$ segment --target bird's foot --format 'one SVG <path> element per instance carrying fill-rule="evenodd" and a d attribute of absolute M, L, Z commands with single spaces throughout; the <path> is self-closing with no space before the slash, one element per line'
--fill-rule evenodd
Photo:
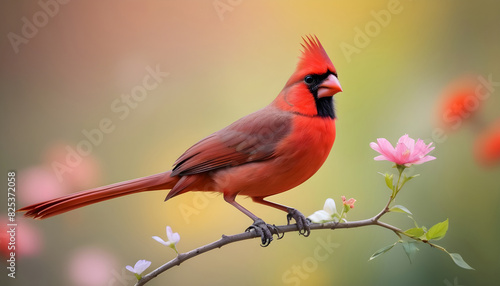
<path fill-rule="evenodd" d="M 289 225 L 292 218 L 296 221 L 297 227 L 299 231 L 299 234 L 303 235 L 306 237 L 310 235 L 310 229 L 309 225 L 310 223 L 308 219 L 299 211 L 293 208 L 287 208 L 288 212 L 287 219 Z"/>
<path fill-rule="evenodd" d="M 254 229 L 258 236 L 260 236 L 262 242 L 260 246 L 265 247 L 269 245 L 273 239 L 273 234 L 277 234 L 278 240 L 284 236 L 282 234 L 281 237 L 276 226 L 267 224 L 261 219 L 256 219 L 253 224 L 244 231 L 248 231 L 247 232 L 253 229 Z"/>

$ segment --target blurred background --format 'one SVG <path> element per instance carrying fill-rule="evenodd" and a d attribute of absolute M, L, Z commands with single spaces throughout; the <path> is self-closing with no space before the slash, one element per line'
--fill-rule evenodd
<path fill-rule="evenodd" d="M 375 162 L 369 143 L 382 136 L 393 143 L 404 134 L 434 142 L 436 160 L 410 169 L 408 173 L 422 176 L 408 183 L 396 202 L 410 208 L 419 224 L 429 226 L 449 218 L 450 228 L 446 237 L 437 243 L 454 252 L 458 252 L 476 271 L 459 269 L 446 254 L 422 244 L 412 265 L 400 246 L 373 261 L 367 261 L 372 253 L 398 239 L 391 231 L 375 227 L 330 231 L 314 231 L 308 239 L 293 233 L 263 249 L 257 239 L 233 244 L 192 259 L 156 278 L 147 285 L 492 285 L 498 282 L 500 169 L 500 98 L 500 22 L 498 1 L 363 1 L 250 1 L 240 0 L 172 1 L 40 1 L 2 1 L 0 12 L 1 26 L 0 106 L 2 192 L 0 203 L 2 254 L 1 285 L 134 285 L 135 277 L 124 268 L 142 258 L 153 262 L 147 273 L 174 257 L 174 252 L 150 238 L 155 234 L 166 239 L 165 226 L 169 225 L 182 236 L 177 248 L 182 253 L 247 228 L 252 221 L 217 196 L 192 192 L 163 203 L 166 191 L 139 194 L 100 203 L 40 222 L 17 216 L 16 279 L 7 278 L 7 171 L 17 171 L 17 207 L 93 187 L 166 171 L 183 151 L 203 137 L 264 106 L 274 99 L 294 70 L 300 51 L 301 35 L 316 34 L 336 66 L 344 92 L 335 95 L 337 114 L 337 138 L 329 159 L 313 178 L 291 191 L 270 198 L 274 201 L 297 208 L 307 216 L 322 207 L 329 196 L 339 203 L 341 194 L 358 200 L 349 214 L 348 220 L 367 219 L 380 211 L 390 195 L 379 172 L 393 171 L 389 162 Z M 242 198 L 238 201 L 271 224 L 286 224 L 285 214 Z M 405 229 L 414 226 L 404 214 L 388 214 L 383 220 Z M 325 241 L 335 245 L 334 249 L 324 249 Z"/>

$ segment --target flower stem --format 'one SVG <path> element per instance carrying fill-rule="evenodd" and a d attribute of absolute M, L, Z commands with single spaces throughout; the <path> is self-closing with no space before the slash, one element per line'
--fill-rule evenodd
<path fill-rule="evenodd" d="M 398 172 L 399 173 L 397 182 L 393 190 L 392 196 L 391 197 L 391 201 L 393 201 L 394 200 L 396 196 L 402 188 L 404 184 L 404 181 L 401 181 L 401 178 L 406 167 L 403 165 L 396 165 Z"/>

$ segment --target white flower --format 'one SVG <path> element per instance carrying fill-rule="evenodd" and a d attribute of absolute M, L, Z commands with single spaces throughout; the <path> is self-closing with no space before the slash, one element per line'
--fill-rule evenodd
<path fill-rule="evenodd" d="M 338 222 L 339 220 L 339 215 L 337 214 L 336 205 L 333 199 L 329 198 L 328 198 L 325 202 L 323 210 L 316 211 L 316 212 L 308 217 L 312 222 L 317 223 L 322 223 L 332 221 L 334 221 Z"/>
<path fill-rule="evenodd" d="M 173 248 L 177 253 L 176 246 L 177 244 L 180 240 L 180 235 L 177 233 L 173 233 L 173 232 L 170 226 L 167 226 L 166 229 L 167 236 L 168 240 L 166 241 L 165 241 L 161 238 L 157 236 L 153 236 L 152 238 L 164 245 Z"/>
<path fill-rule="evenodd" d="M 135 274 L 138 280 L 141 279 L 141 273 L 145 271 L 151 264 L 151 262 L 146 260 L 141 260 L 137 261 L 134 267 L 132 267 L 129 265 L 126 266 L 126 269 L 131 272 Z"/>

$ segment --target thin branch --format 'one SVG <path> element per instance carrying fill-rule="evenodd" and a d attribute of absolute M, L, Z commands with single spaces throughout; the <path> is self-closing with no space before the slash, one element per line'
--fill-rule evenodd
<path fill-rule="evenodd" d="M 385 213 L 389 212 L 389 207 L 392 202 L 395 199 L 391 196 L 388 201 L 386 205 L 377 215 L 372 218 L 374 221 L 378 221 Z"/>
<path fill-rule="evenodd" d="M 148 274 L 143 276 L 134 286 L 142 286 L 162 273 L 175 266 L 178 266 L 185 261 L 207 252 L 231 243 L 261 237 L 253 230 L 229 236 L 223 235 L 221 239 L 184 253 L 179 253 L 178 256 Z M 389 212 L 389 207 L 394 199 L 392 195 L 385 206 L 378 214 L 371 218 L 363 220 L 344 222 L 313 223 L 309 225 L 311 230 L 330 229 L 344 229 L 368 226 L 372 225 L 382 227 L 393 231 L 400 239 L 403 235 L 411 239 L 417 240 L 439 249 L 443 251 L 448 252 L 442 247 L 434 244 L 428 241 L 417 238 L 407 234 L 402 230 L 394 226 L 380 221 L 379 219 L 384 215 Z M 295 223 L 290 225 L 275 226 L 281 235 L 288 232 L 298 231 L 297 225 Z"/>
<path fill-rule="evenodd" d="M 178 266 L 185 261 L 204 253 L 226 245 L 231 243 L 261 237 L 253 230 L 229 236 L 223 235 L 221 239 L 184 253 L 179 253 L 178 256 L 148 274 L 143 276 L 134 286 L 142 286 L 160 274 L 173 267 Z M 338 222 L 316 223 L 310 224 L 310 230 L 329 229 L 343 229 L 360 227 L 372 225 L 383 227 L 392 230 L 399 236 L 399 233 L 403 233 L 401 230 L 393 226 L 379 221 L 380 218 L 389 211 L 389 204 L 391 203 L 392 199 L 391 199 L 380 213 L 369 219 L 347 222 Z M 292 224 L 290 225 L 285 225 L 277 226 L 278 231 L 280 234 L 289 232 L 298 231 L 297 224 Z"/>

